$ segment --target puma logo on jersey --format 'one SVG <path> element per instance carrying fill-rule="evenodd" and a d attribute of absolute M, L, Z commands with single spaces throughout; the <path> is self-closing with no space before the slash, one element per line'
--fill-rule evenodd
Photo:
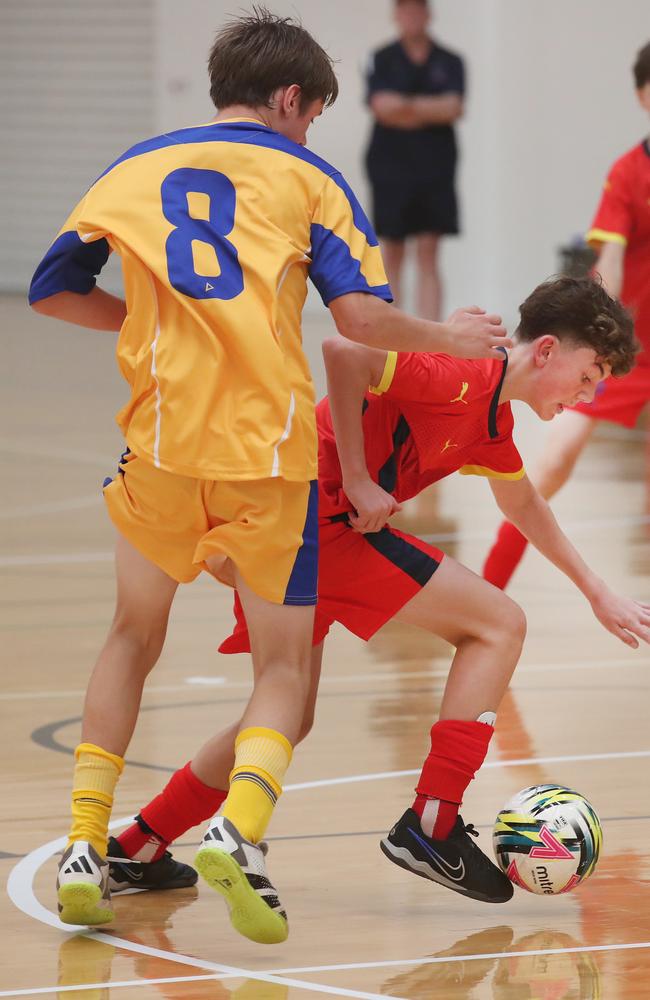
<path fill-rule="evenodd" d="M 440 452 L 442 453 L 446 452 L 445 451 L 454 447 L 458 447 L 458 445 L 450 440 L 448 438 Z"/>
<path fill-rule="evenodd" d="M 464 398 L 469 388 L 469 382 L 462 381 L 461 390 L 458 396 L 450 400 L 451 403 L 457 402 L 461 402 L 468 406 L 468 401 Z"/>

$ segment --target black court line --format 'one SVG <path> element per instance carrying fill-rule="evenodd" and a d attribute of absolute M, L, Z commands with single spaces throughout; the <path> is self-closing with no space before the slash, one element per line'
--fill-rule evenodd
<path fill-rule="evenodd" d="M 75 748 L 67 746 L 56 738 L 56 733 L 67 726 L 81 723 L 83 716 L 76 716 L 44 724 L 31 732 L 30 736 L 31 741 L 45 749 L 72 756 Z M 251 697 L 249 692 L 237 698 L 205 699 L 200 701 L 178 702 L 159 705 L 141 706 L 140 712 L 159 711 L 211 706 L 236 705 L 246 705 Z M 376 692 L 372 695 L 366 690 L 360 691 L 324 692 L 319 694 L 319 700 L 339 698 L 376 698 L 391 697 L 390 693 Z M 130 767 L 136 767 L 168 773 L 172 773 L 178 768 L 138 761 L 126 757 L 125 762 Z M 422 689 L 409 689 L 408 695 L 430 695 L 434 693 L 430 687 Z M 443 679 L 434 679 L 436 687 L 440 687 Z"/>
<path fill-rule="evenodd" d="M 265 840 L 269 842 L 289 842 L 309 840 L 336 839 L 362 837 L 385 837 L 388 827 L 380 830 L 327 832 L 310 834 L 277 836 L 266 836 Z M 650 815 L 640 815 L 636 816 L 623 816 L 599 817 L 602 825 L 619 822 L 641 822 L 650 821 Z M 200 845 L 201 841 L 174 841 L 174 848 L 197 849 Z M 7 859 L 17 859 L 27 856 L 20 854 L 12 854 L 0 851 L 0 860 Z M 492 830 L 492 824 L 472 824 L 478 830 Z"/>
<path fill-rule="evenodd" d="M 379 830 L 319 833 L 299 835 L 265 836 L 265 840 L 269 842 L 296 841 L 318 839 L 347 838 L 373 836 L 384 837 L 389 827 Z M 640 815 L 636 816 L 623 816 L 599 817 L 601 824 L 620 822 L 633 822 L 650 821 L 650 815 Z M 173 846 L 187 848 L 198 848 L 202 842 L 192 842 L 176 841 Z M 493 830 L 493 824 L 471 824 L 478 830 Z"/>
<path fill-rule="evenodd" d="M 45 749 L 72 756 L 75 748 L 67 746 L 56 738 L 56 733 L 67 726 L 81 723 L 83 716 L 76 716 L 44 724 L 31 732 L 30 740 Z M 161 705 L 141 706 L 140 712 L 160 711 L 209 706 L 239 705 L 248 703 L 250 693 L 235 698 L 205 699 L 200 701 L 178 702 Z M 380 700 L 387 700 L 396 697 L 391 691 L 361 691 L 319 692 L 318 701 L 340 698 L 360 698 Z M 579 687 L 562 686 L 562 692 L 593 693 L 597 692 L 648 691 L 650 685 L 640 685 L 622 686 L 618 684 L 601 686 Z M 125 763 L 129 766 L 171 774 L 178 768 L 125 758 Z M 433 695 L 435 688 L 441 688 L 445 678 L 432 678 L 431 686 L 423 688 L 411 688 L 405 693 L 409 696 L 420 695 Z M 548 693 L 553 688 L 545 687 L 517 687 L 512 689 L 514 694 Z"/>

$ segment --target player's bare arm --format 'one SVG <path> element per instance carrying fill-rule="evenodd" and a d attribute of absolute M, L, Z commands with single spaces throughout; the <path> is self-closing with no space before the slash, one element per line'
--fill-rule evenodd
<path fill-rule="evenodd" d="M 512 342 L 499 316 L 487 313 L 475 306 L 458 310 L 444 323 L 433 322 L 409 315 L 375 296 L 355 292 L 335 298 L 328 304 L 339 332 L 344 337 L 357 343 L 378 349 L 414 352 L 443 353 L 458 357 L 469 358 L 492 357 L 496 347 L 512 347 Z"/>
<path fill-rule="evenodd" d="M 640 640 L 650 644 L 650 606 L 613 593 L 601 579 L 592 571 L 560 528 L 549 506 L 526 476 L 520 480 L 512 481 L 492 479 L 490 484 L 500 510 L 528 539 L 535 547 L 573 582 L 589 601 L 596 617 L 606 629 L 632 648 L 638 648 Z"/>
<path fill-rule="evenodd" d="M 619 298 L 622 289 L 625 252 L 626 246 L 616 241 L 608 241 L 601 245 L 598 258 L 594 270 L 599 274 L 608 293 L 615 298 Z"/>
<path fill-rule="evenodd" d="M 327 373 L 329 402 L 341 466 L 343 491 L 357 512 L 349 517 L 354 530 L 364 533 L 382 530 L 390 516 L 402 508 L 395 499 L 370 478 L 366 464 L 362 417 L 362 401 L 369 386 L 380 384 L 388 352 L 356 344 L 342 337 L 336 337 L 323 342 L 323 354 Z"/>
<path fill-rule="evenodd" d="M 110 331 L 119 331 L 126 317 L 126 303 L 118 297 L 96 287 L 86 295 L 68 291 L 63 291 L 44 299 L 33 302 L 32 307 L 37 313 L 91 329 Z"/>

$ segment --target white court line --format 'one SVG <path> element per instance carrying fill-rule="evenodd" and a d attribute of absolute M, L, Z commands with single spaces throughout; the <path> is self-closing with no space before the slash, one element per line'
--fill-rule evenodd
<path fill-rule="evenodd" d="M 247 970 L 186 955 L 148 947 L 125 939 L 101 932 L 88 931 L 81 934 L 122 949 L 221 974 L 219 978 L 241 978 L 288 986 L 333 996 L 351 997 L 360 1000 L 401 1000 L 373 993 L 327 986 L 286 977 L 276 976 L 272 973 Z M 35 895 L 33 887 L 34 878 L 41 866 L 55 854 L 64 849 L 68 837 L 64 836 L 47 843 L 31 852 L 19 861 L 10 872 L 7 884 L 7 892 L 14 905 L 24 913 L 42 923 L 72 935 L 79 934 L 79 927 L 72 930 L 70 926 L 62 923 L 56 915 L 41 904 Z M 109 828 L 114 829 L 133 821 L 133 816 L 111 821 Z"/>
<path fill-rule="evenodd" d="M 112 562 L 114 558 L 114 551 L 92 552 L 62 554 L 58 553 L 34 555 L 17 555 L 0 557 L 0 567 L 9 568 L 29 567 L 45 565 L 70 565 L 103 562 Z"/>
<path fill-rule="evenodd" d="M 382 968 L 408 965 L 414 966 L 506 958 L 520 958 L 524 956 L 537 956 L 642 949 L 650 948 L 650 942 L 635 942 L 606 945 L 581 946 L 553 949 L 528 950 L 448 956 L 433 956 L 424 958 L 389 960 L 370 962 L 341 964 L 282 969 L 277 970 L 277 974 L 307 973 Z"/>
<path fill-rule="evenodd" d="M 50 691 L 16 692 L 8 692 L 0 693 L 0 701 L 39 700 L 48 700 L 66 698 L 83 698 L 86 692 L 85 690 L 80 689 L 76 690 Z M 185 683 L 184 684 L 169 685 L 151 686 L 145 692 L 151 694 L 174 693 L 180 693 L 189 694 L 188 687 Z"/>
<path fill-rule="evenodd" d="M 60 564 L 69 564 L 110 561 L 113 557 L 113 552 L 80 552 L 43 555 L 27 554 L 0 558 L 0 567 L 16 567 Z M 650 524 L 650 515 L 631 515 L 603 518 L 590 520 L 586 519 L 576 522 L 567 520 L 563 521 L 562 528 L 568 533 L 579 535 L 589 531 L 640 526 Z M 421 532 L 417 535 L 425 540 L 438 542 L 471 541 L 491 541 L 494 537 L 494 531 L 484 530 L 475 532 L 453 532 L 441 534 Z"/>
<path fill-rule="evenodd" d="M 20 443 L 13 439 L 0 439 L 0 451 L 20 456 L 26 456 L 40 458 L 53 459 L 59 461 L 72 461 L 104 468 L 114 468 L 118 465 L 116 455 L 106 456 L 89 451 L 80 451 L 55 447 L 35 447 L 28 444 Z"/>
<path fill-rule="evenodd" d="M 193 958 L 179 953 L 154 949 L 104 933 L 86 932 L 99 940 L 122 949 L 220 973 L 224 976 L 250 979 L 290 986 L 336 996 L 356 997 L 362 1000 L 392 1000 L 385 995 L 373 994 L 316 984 L 288 978 L 278 973 L 253 972 Z M 55 928 L 70 933 L 70 927 L 64 924 L 36 898 L 33 887 L 34 879 L 41 866 L 55 854 L 64 848 L 67 839 L 64 835 L 37 848 L 18 861 L 11 871 L 7 883 L 7 893 L 13 904 L 26 915 Z M 584 761 L 641 757 L 650 757 L 650 750 L 590 754 L 489 762 L 484 767 L 507 767 L 554 762 Z M 311 788 L 420 773 L 418 771 L 403 771 L 369 775 L 354 775 L 336 779 L 328 779 L 285 786 L 285 791 L 295 791 Z M 568 953 L 578 950 L 614 950 L 649 947 L 650 943 L 637 942 L 623 945 L 611 945 L 529 952 L 534 955 Z M 377 967 L 376 963 L 357 963 L 352 965 L 328 966 L 327 972 L 356 968 Z M 110 830 L 132 822 L 132 816 L 111 821 Z M 378 965 L 407 965 L 412 963 L 409 959 L 384 962 Z M 466 961 L 486 958 L 484 954 L 461 957 Z M 515 956 L 529 953 L 516 951 Z M 429 960 L 417 959 L 419 964 Z"/>
<path fill-rule="evenodd" d="M 499 760 L 493 761 L 488 760 L 481 766 L 485 768 L 503 768 L 553 763 L 586 762 L 601 760 L 644 758 L 650 757 L 650 749 L 640 751 L 616 752 L 597 754 L 571 755 Z M 290 791 L 305 790 L 322 787 L 388 779 L 410 776 L 418 776 L 421 772 L 421 768 L 406 770 L 372 773 L 340 777 L 286 785 L 284 791 Z"/>
<path fill-rule="evenodd" d="M 624 515 L 573 521 L 567 518 L 562 520 L 561 527 L 564 532 L 572 536 L 579 536 L 592 531 L 610 530 L 617 527 L 632 527 L 650 524 L 650 515 Z M 440 533 L 417 532 L 418 536 L 428 541 L 440 542 L 471 541 L 493 541 L 495 536 L 495 530 L 484 529 L 472 532 L 467 531 Z"/>
<path fill-rule="evenodd" d="M 648 663 L 631 653 L 632 658 L 610 659 L 600 661 L 589 660 L 561 663 L 520 664 L 509 688 L 517 690 L 519 680 L 529 673 L 546 673 L 603 669 L 632 668 L 648 670 Z M 386 671 L 379 673 L 365 673 L 336 676 L 321 676 L 320 686 L 331 684 L 349 684 L 382 681 L 396 683 L 407 680 L 447 679 L 451 662 L 451 657 L 449 665 L 439 670 L 428 670 L 404 672 Z M 242 681 L 216 677 L 187 677 L 182 684 L 168 685 L 150 685 L 145 688 L 145 695 L 150 694 L 188 692 L 188 686 L 210 686 L 234 689 L 250 689 L 253 680 Z M 69 690 L 0 692 L 0 701 L 30 700 L 84 697 L 86 689 Z"/>
<path fill-rule="evenodd" d="M 40 504 L 30 505 L 24 505 L 18 508 L 0 510 L 0 519 L 15 519 L 61 513 L 97 506 L 103 503 L 103 497 L 98 490 L 95 494 L 80 497 Z"/>
<path fill-rule="evenodd" d="M 327 966 L 300 967 L 276 970 L 272 975 L 278 975 L 334 971 L 350 971 L 364 969 L 380 969 L 393 967 L 433 965 L 472 961 L 557 955 L 632 950 L 650 948 L 650 942 L 639 942 L 594 946 L 578 946 L 560 949 L 527 950 L 447 956 L 434 956 L 423 958 L 390 960 L 378 962 L 352 963 Z M 105 988 L 136 987 L 151 985 L 212 980 L 217 981 L 236 977 L 230 974 L 226 975 L 213 974 L 204 975 L 123 981 L 107 981 L 99 983 L 5 991 L 0 991 L 0 997 L 27 996 Z M 351 994 L 356 997 L 364 994 Z M 386 1000 L 386 994 L 380 995 Z"/>
<path fill-rule="evenodd" d="M 134 980 L 128 981 L 107 981 L 96 983 L 85 983 L 78 985 L 58 986 L 37 988 L 0 991 L 0 997 L 11 997 L 54 994 L 87 990 L 111 989 L 123 987 L 137 987 L 151 985 L 157 985 L 210 980 L 214 981 L 219 979 L 218 973 L 192 976 Z"/>
<path fill-rule="evenodd" d="M 185 684 L 189 685 L 206 686 L 220 686 L 228 683 L 227 678 L 220 676 L 191 676 L 186 678 L 185 679 Z"/>

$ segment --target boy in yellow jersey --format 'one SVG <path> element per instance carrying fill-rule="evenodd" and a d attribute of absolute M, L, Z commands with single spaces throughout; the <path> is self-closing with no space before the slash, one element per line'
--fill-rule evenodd
<path fill-rule="evenodd" d="M 336 97 L 338 88 L 329 57 L 301 26 L 257 8 L 254 14 L 230 22 L 217 36 L 209 60 L 212 99 L 219 111 L 214 121 L 141 142 L 117 159 L 88 190 L 37 269 L 29 300 L 39 312 L 87 327 L 120 331 L 116 355 L 132 396 L 117 418 L 128 444 L 115 479 L 104 482 L 107 507 L 116 528 L 117 609 L 88 687 L 73 782 L 71 833 L 59 868 L 58 895 L 61 920 L 73 924 L 101 924 L 112 920 L 106 835 L 114 791 L 136 721 L 144 682 L 161 653 L 170 609 L 178 584 L 191 581 L 204 569 L 238 590 L 252 637 L 255 686 L 241 721 L 216 737 L 181 772 L 171 791 L 185 815 L 204 821 L 223 803 L 222 814 L 209 826 L 195 864 L 206 881 L 226 897 L 235 929 L 257 942 L 281 942 L 288 934 L 286 915 L 266 872 L 263 836 L 304 724 L 305 708 L 316 680 L 310 676 L 310 644 L 317 590 L 317 449 L 313 387 L 301 344 L 300 317 L 310 276 L 344 337 L 380 348 L 485 356 L 508 341 L 499 319 L 472 309 L 456 314 L 452 323 L 436 324 L 406 316 L 393 308 L 376 238 L 359 204 L 339 172 L 304 148 L 309 124 Z M 183 875 L 144 821 L 140 828 L 147 884 L 176 885 Z M 126 302 L 97 289 L 95 279 L 112 250 L 122 257 Z M 214 772 L 214 745 L 234 746 L 236 759 L 231 774 Z"/>

